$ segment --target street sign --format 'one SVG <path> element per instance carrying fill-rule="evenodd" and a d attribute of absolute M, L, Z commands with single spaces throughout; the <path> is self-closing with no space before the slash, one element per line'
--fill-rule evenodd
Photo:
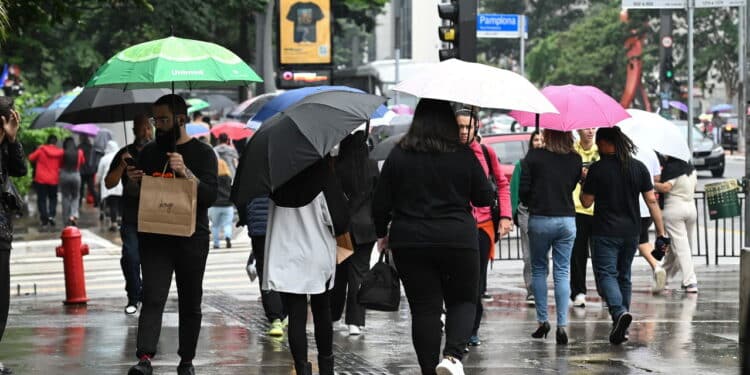
<path fill-rule="evenodd" d="M 673 40 L 671 36 L 663 36 L 661 40 L 661 45 L 665 48 L 671 48 L 673 44 Z"/>
<path fill-rule="evenodd" d="M 695 7 L 698 8 L 723 7 L 737 7 L 745 5 L 747 0 L 695 0 Z"/>
<path fill-rule="evenodd" d="M 622 0 L 622 7 L 629 9 L 682 9 L 687 8 L 687 0 Z"/>
<path fill-rule="evenodd" d="M 524 16 L 516 14 L 477 14 L 477 38 L 520 38 L 520 31 L 521 17 L 524 17 L 523 21 L 524 29 L 524 40 L 528 35 L 528 19 Z"/>

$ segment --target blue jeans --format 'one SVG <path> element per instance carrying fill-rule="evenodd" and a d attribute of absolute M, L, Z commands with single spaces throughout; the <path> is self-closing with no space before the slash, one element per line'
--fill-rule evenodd
<path fill-rule="evenodd" d="M 126 283 L 125 287 L 129 301 L 142 301 L 142 285 L 140 261 L 138 234 L 136 224 L 123 222 L 120 229 L 120 233 L 123 244 L 122 249 L 121 266 Z"/>
<path fill-rule="evenodd" d="M 567 323 L 567 315 L 570 293 L 569 279 L 570 259 L 576 235 L 576 225 L 574 217 L 550 217 L 533 215 L 529 217 L 528 230 L 532 269 L 532 286 L 535 299 L 537 319 L 540 323 L 548 321 L 547 300 L 548 253 L 552 247 L 553 269 L 553 278 L 555 287 L 555 296 L 558 327 L 565 327 Z"/>
<path fill-rule="evenodd" d="M 631 268 L 635 253 L 638 247 L 639 236 L 621 238 L 617 237 L 592 236 L 592 260 L 594 271 L 597 276 L 599 286 L 609 308 L 611 316 L 614 322 L 622 313 L 629 311 L 632 290 L 631 277 Z"/>
<path fill-rule="evenodd" d="M 228 206 L 226 207 L 209 207 L 208 213 L 211 223 L 211 229 L 214 247 L 218 247 L 222 238 L 220 236 L 220 230 L 223 229 L 224 238 L 232 238 L 233 221 L 234 213 L 234 206 Z"/>

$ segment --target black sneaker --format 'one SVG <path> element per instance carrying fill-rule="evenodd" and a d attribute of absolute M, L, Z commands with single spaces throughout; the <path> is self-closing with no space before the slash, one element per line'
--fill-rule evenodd
<path fill-rule="evenodd" d="M 55 219 L 51 217 L 49 219 L 48 217 L 48 222 L 51 229 L 55 229 L 54 228 L 56 224 L 55 223 Z"/>
<path fill-rule="evenodd" d="M 226 240 L 226 248 L 228 248 L 228 249 L 232 247 L 231 243 L 231 239 L 229 238 L 224 239 Z"/>
<path fill-rule="evenodd" d="M 134 314 L 137 312 L 138 308 L 138 303 L 137 301 L 129 300 L 124 310 L 125 314 L 130 315 Z"/>
<path fill-rule="evenodd" d="M 609 340 L 612 344 L 617 345 L 621 344 L 627 340 L 626 334 L 630 325 L 632 321 L 632 316 L 629 312 L 625 312 L 618 317 L 609 336 Z"/>
<path fill-rule="evenodd" d="M 152 375 L 153 371 L 150 360 L 146 359 L 138 362 L 138 364 L 131 367 L 127 375 Z"/>
<path fill-rule="evenodd" d="M 0 365 L 0 375 L 12 375 L 13 373 L 12 369 L 8 367 L 6 367 L 1 364 Z"/>
<path fill-rule="evenodd" d="M 180 375 L 195 375 L 195 371 L 194 367 L 192 363 L 180 363 L 178 367 L 177 368 L 177 374 Z"/>

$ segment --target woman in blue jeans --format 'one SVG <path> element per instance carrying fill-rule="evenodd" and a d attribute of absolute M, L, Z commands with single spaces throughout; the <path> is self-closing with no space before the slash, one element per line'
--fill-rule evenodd
<path fill-rule="evenodd" d="M 211 228 L 214 249 L 218 249 L 220 246 L 221 233 L 222 229 L 227 248 L 231 248 L 231 242 L 234 218 L 234 206 L 230 199 L 231 186 L 232 182 L 230 172 L 226 162 L 218 158 L 218 183 L 217 198 L 214 204 L 209 208 L 208 213 L 211 223 Z"/>
<path fill-rule="evenodd" d="M 521 180 L 519 187 L 519 198 L 529 211 L 528 229 L 532 268 L 532 287 L 536 304 L 536 310 L 539 327 L 531 336 L 535 338 L 546 338 L 550 328 L 548 320 L 547 302 L 548 251 L 552 248 L 553 272 L 557 317 L 557 325 L 556 340 L 558 344 L 567 344 L 567 314 L 570 291 L 569 280 L 570 258 L 576 234 L 575 211 L 572 194 L 582 174 L 582 159 L 574 150 L 572 133 L 549 130 L 544 131 L 545 148 L 530 150 L 522 162 Z"/>

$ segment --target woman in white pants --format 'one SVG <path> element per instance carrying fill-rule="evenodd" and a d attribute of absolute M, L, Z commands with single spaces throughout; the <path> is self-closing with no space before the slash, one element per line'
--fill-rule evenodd
<path fill-rule="evenodd" d="M 694 201 L 694 193 L 697 182 L 697 176 L 693 166 L 679 159 L 667 157 L 661 177 L 661 182 L 656 184 L 656 190 L 665 195 L 663 214 L 666 229 L 672 241 L 669 249 L 663 261 L 662 267 L 667 273 L 667 278 L 670 279 L 676 275 L 679 270 L 682 274 L 682 287 L 688 293 L 698 293 L 697 280 L 692 259 L 692 250 L 695 246 L 697 212 Z"/>

